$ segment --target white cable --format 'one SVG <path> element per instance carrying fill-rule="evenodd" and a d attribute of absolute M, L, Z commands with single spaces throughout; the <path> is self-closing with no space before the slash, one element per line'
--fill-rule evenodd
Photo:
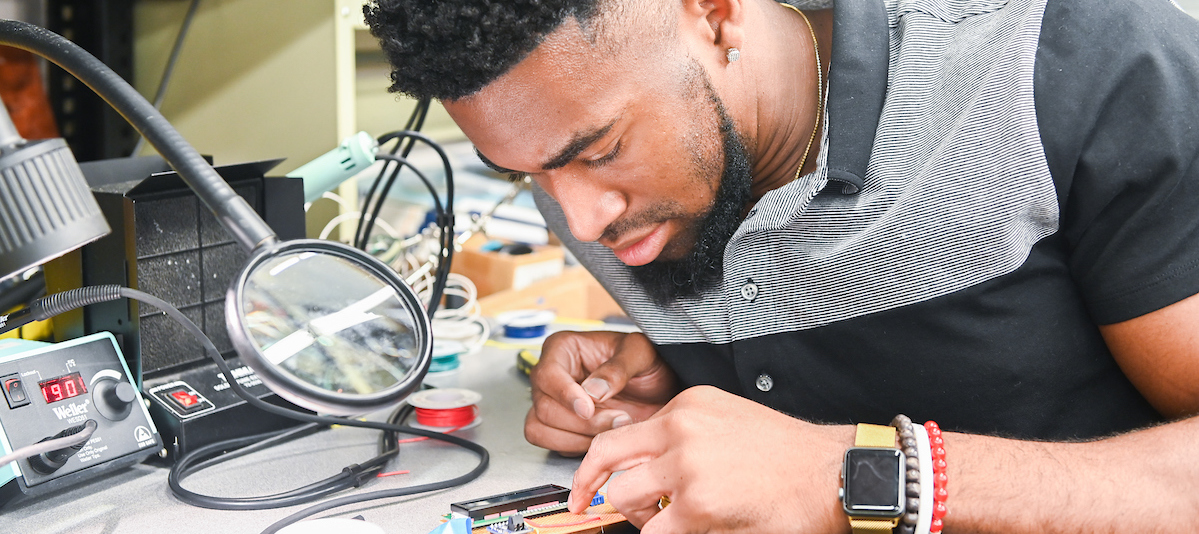
<path fill-rule="evenodd" d="M 322 198 L 331 200 L 337 203 L 343 211 L 352 209 L 352 207 L 347 204 L 343 198 L 336 194 L 331 192 L 326 192 L 322 194 Z M 304 211 L 307 213 L 314 202 L 306 202 L 303 207 Z"/>
<path fill-rule="evenodd" d="M 334 229 L 348 220 L 356 219 L 360 216 L 360 212 L 348 212 L 339 215 L 330 220 L 328 224 L 324 227 L 319 235 L 319 239 L 327 239 Z M 395 239 L 401 239 L 397 230 L 383 219 L 378 219 L 375 224 L 387 233 L 391 237 Z"/>
<path fill-rule="evenodd" d="M 319 239 L 327 239 L 334 229 L 346 221 L 351 219 L 355 219 L 360 216 L 360 212 L 348 212 L 337 216 L 330 220 L 322 230 L 319 235 Z"/>
<path fill-rule="evenodd" d="M 339 195 L 330 191 L 322 193 L 322 198 L 326 198 L 335 202 L 344 210 L 349 211 L 353 211 L 353 207 L 351 206 Z"/>
<path fill-rule="evenodd" d="M 459 341 L 463 344 L 468 354 L 478 353 L 490 338 L 491 329 L 486 320 L 479 319 L 466 322 L 446 322 L 435 318 L 433 325 L 435 335 L 438 339 Z"/>
<path fill-rule="evenodd" d="M 435 338 L 460 341 L 467 349 L 470 354 L 480 351 L 490 337 L 491 326 L 482 316 L 482 308 L 478 301 L 478 289 L 470 279 L 458 273 L 449 273 L 442 296 L 461 298 L 464 302 L 459 306 L 451 308 L 442 307 L 436 312 L 432 322 Z M 404 280 L 427 306 L 436 282 L 436 271 L 441 251 L 440 230 L 433 226 L 428 226 L 419 234 L 408 239 L 395 241 L 383 255 L 385 260 Z M 331 227 L 357 214 L 344 214 L 329 222 Z M 325 238 L 332 230 L 327 226 L 321 237 Z"/>
<path fill-rule="evenodd" d="M 386 220 L 382 219 L 378 219 L 374 222 L 378 227 L 384 230 L 391 238 L 396 239 L 400 239 L 400 233 L 390 224 Z"/>
<path fill-rule="evenodd" d="M 476 353 L 483 347 L 490 336 L 490 325 L 482 316 L 482 309 L 478 299 L 477 288 L 469 278 L 457 273 L 450 273 L 447 279 L 444 294 L 462 298 L 465 302 L 460 306 L 453 308 L 442 308 L 436 312 L 433 323 L 434 334 L 440 339 L 452 339 L 462 342 L 470 354 Z M 422 298 L 430 298 L 431 286 L 423 289 L 421 293 Z"/>

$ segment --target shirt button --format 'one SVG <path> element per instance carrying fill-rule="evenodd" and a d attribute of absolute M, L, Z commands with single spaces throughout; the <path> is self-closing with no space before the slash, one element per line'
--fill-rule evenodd
<path fill-rule="evenodd" d="M 757 208 L 752 208 L 748 213 L 746 219 L 751 218 L 755 216 L 757 212 Z"/>
<path fill-rule="evenodd" d="M 758 287 L 751 279 L 747 279 L 746 283 L 742 286 L 740 291 L 743 298 L 748 301 L 754 301 L 758 293 Z"/>
<path fill-rule="evenodd" d="M 756 380 L 756 386 L 760 391 L 765 392 L 769 392 L 773 387 L 773 380 L 771 376 L 767 374 L 763 373 L 758 376 Z"/>

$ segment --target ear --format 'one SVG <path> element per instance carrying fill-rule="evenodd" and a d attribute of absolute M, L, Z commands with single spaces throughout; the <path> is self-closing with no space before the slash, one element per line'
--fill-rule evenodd
<path fill-rule="evenodd" d="M 740 48 L 744 40 L 744 27 L 745 21 L 744 0 L 683 0 L 682 29 L 686 32 L 694 32 L 695 36 L 706 45 L 710 45 L 723 58 L 728 48 Z"/>

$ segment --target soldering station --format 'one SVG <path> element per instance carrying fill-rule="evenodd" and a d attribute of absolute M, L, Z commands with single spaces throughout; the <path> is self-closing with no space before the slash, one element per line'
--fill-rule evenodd
<path fill-rule="evenodd" d="M 170 470 L 160 489 L 181 505 L 236 514 L 291 507 L 263 528 L 221 527 L 221 531 L 304 532 L 344 531 L 299 529 L 311 515 L 384 499 L 386 506 L 404 506 L 397 498 L 427 494 L 447 513 L 413 519 L 402 530 L 377 522 L 387 532 L 410 532 L 419 524 L 445 532 L 550 533 L 602 530 L 625 521 L 599 494 L 592 503 L 595 514 L 582 519 L 564 511 L 568 489 L 553 485 L 512 485 L 496 480 L 482 487 L 489 497 L 451 502 L 438 493 L 480 478 L 494 458 L 470 437 L 490 425 L 513 424 L 484 419 L 482 405 L 520 400 L 488 399 L 470 388 L 456 387 L 464 355 L 483 346 L 491 331 L 476 309 L 474 287 L 451 270 L 454 253 L 480 226 L 456 225 L 453 167 L 445 149 L 421 130 L 431 102 L 419 101 L 405 128 L 376 137 L 363 132 L 283 177 L 267 177 L 279 160 L 216 166 L 190 146 L 156 108 L 99 59 L 61 36 L 29 23 L 0 20 L 0 44 L 28 51 L 62 68 L 122 115 L 163 158 L 77 163 L 63 139 L 25 141 L 0 107 L 0 277 L 7 288 L 34 274 L 45 282 L 46 294 L 0 316 L 0 335 L 52 320 L 56 343 L 11 337 L 0 339 L 0 525 L 9 512 L 61 494 L 102 492 L 107 479 L 148 471 Z M 205 470 L 283 444 L 353 427 L 379 431 L 377 454 L 302 487 L 261 496 L 217 496 L 189 484 Z M 340 241 L 305 238 L 304 208 L 378 162 L 382 165 L 358 212 L 334 224 L 357 222 L 353 235 Z M 434 205 L 429 222 L 409 239 L 374 239 L 388 195 L 403 170 L 421 180 Z M 401 447 L 420 439 L 443 442 L 434 452 L 467 451 L 451 456 L 453 477 L 417 484 L 375 488 L 372 481 L 392 474 Z M 553 312 L 518 310 L 497 325 L 513 341 L 544 337 Z M 438 184 L 408 158 L 418 145 L 439 156 L 443 183 Z M 513 351 L 507 359 L 515 389 L 526 389 Z M 304 472 L 304 453 L 293 453 L 293 469 Z M 221 516 L 222 525 L 236 524 L 235 516 Z"/>

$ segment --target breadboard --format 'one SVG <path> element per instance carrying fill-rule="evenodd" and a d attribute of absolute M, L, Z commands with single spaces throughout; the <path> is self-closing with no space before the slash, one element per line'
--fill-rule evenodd
<path fill-rule="evenodd" d="M 595 531 L 599 532 L 604 527 L 628 521 L 627 519 L 610 504 L 606 503 L 590 507 L 582 514 L 576 514 L 568 512 L 563 512 L 526 519 L 527 527 L 533 530 L 537 534 L 569 534 Z M 494 530 L 489 532 L 488 527 L 477 527 L 472 530 L 472 534 L 494 534 Z M 578 522 L 597 517 L 599 519 L 580 523 Z M 540 526 L 533 527 L 533 523 Z"/>

